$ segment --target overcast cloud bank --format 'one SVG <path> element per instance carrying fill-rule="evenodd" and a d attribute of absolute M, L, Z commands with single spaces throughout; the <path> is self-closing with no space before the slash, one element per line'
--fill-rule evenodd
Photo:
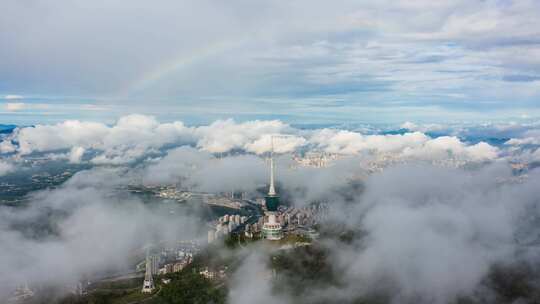
<path fill-rule="evenodd" d="M 165 0 L 158 4 L 135 0 L 128 6 L 120 1 L 98 1 L 62 4 L 41 0 L 30 2 L 6 0 L 1 7 L 5 15 L 0 22 L 0 68 L 0 93 L 13 104 L 24 102 L 24 106 L 11 106 L 11 110 L 26 111 L 34 117 L 46 112 L 58 119 L 63 116 L 78 117 L 89 109 L 83 105 L 94 102 L 105 109 L 99 113 L 105 116 L 112 106 L 122 114 L 137 108 L 142 112 L 155 112 L 161 115 L 196 113 L 207 119 L 215 114 L 230 116 L 237 114 L 282 115 L 310 121 L 349 121 L 358 118 L 364 121 L 372 119 L 397 122 L 404 119 L 454 119 L 538 117 L 539 75 L 540 7 L 536 0 L 472 1 L 457 0 L 434 3 L 428 0 L 341 1 L 337 3 L 303 0 L 292 3 L 277 1 L 253 4 L 240 1 L 225 4 L 214 0 Z M 51 110 L 33 108 L 32 103 L 47 104 Z M 67 110 L 57 99 L 73 104 Z M 89 15 L 88 11 L 99 11 L 101 16 Z M 34 44 L 47 41 L 37 49 Z M 62 108 L 67 114 L 57 113 Z"/>
<path fill-rule="evenodd" d="M 0 153 L 13 159 L 20 158 L 37 153 L 53 153 L 62 152 L 67 160 L 73 163 L 84 161 L 96 164 L 124 164 L 162 155 L 164 150 L 186 145 L 211 153 L 226 153 L 243 152 L 263 155 L 271 150 L 273 140 L 275 153 L 300 153 L 312 151 L 346 155 L 391 153 L 399 158 L 417 160 L 434 160 L 455 159 L 473 162 L 492 161 L 505 156 L 509 152 L 485 142 L 471 143 L 463 140 L 459 133 L 432 137 L 427 129 L 408 123 L 403 134 L 375 134 L 331 128 L 319 129 L 298 129 L 277 120 L 266 121 L 258 120 L 238 123 L 233 120 L 220 120 L 206 126 L 190 127 L 179 121 L 168 123 L 161 123 L 151 116 L 134 114 L 122 117 L 113 125 L 106 125 L 101 123 L 72 120 L 56 124 L 17 128 L 12 134 L 5 136 L 0 144 Z M 507 147 L 529 144 L 535 144 L 538 137 L 538 129 L 523 129 L 518 138 L 507 140 Z"/>

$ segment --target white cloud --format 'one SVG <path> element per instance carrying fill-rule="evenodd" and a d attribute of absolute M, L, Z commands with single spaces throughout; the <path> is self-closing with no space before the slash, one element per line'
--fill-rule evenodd
<path fill-rule="evenodd" d="M 516 146 L 525 146 L 529 145 L 534 146 L 540 146 L 540 129 L 537 122 L 524 127 L 517 124 L 515 124 L 513 128 L 520 129 L 521 126 L 522 131 L 516 134 L 512 134 L 512 138 L 504 143 L 505 145 Z"/>
<path fill-rule="evenodd" d="M 8 139 L 0 142 L 0 154 L 5 153 L 11 153 L 16 151 L 17 149 L 17 147 L 12 143 L 10 139 Z"/>
<path fill-rule="evenodd" d="M 532 137 L 527 137 L 523 138 L 513 138 L 504 143 L 507 145 L 511 145 L 515 146 L 524 145 L 540 145 L 540 138 Z"/>
<path fill-rule="evenodd" d="M 12 100 L 23 99 L 23 96 L 19 95 L 6 95 L 5 94 L 4 99 L 8 100 Z"/>
<path fill-rule="evenodd" d="M 431 139 L 424 134 L 419 132 L 408 133 L 401 135 L 363 135 L 359 133 L 342 130 L 324 129 L 314 133 L 309 142 L 315 143 L 324 150 L 331 153 L 346 154 L 356 154 L 360 152 L 378 151 L 379 152 L 398 152 L 408 147 L 415 147 L 423 144 Z"/>
<path fill-rule="evenodd" d="M 408 121 L 400 125 L 400 128 L 409 130 L 410 131 L 428 132 L 433 131 L 437 131 L 444 130 L 445 126 L 438 124 L 426 124 L 418 125 L 412 122 Z"/>
<path fill-rule="evenodd" d="M 536 149 L 532 154 L 532 159 L 533 161 L 537 161 L 540 162 L 540 148 Z"/>
<path fill-rule="evenodd" d="M 403 299 L 418 297 L 416 303 L 446 303 L 458 295 L 470 295 L 494 262 L 511 259 L 515 241 L 515 232 L 519 221 L 514 216 L 523 216 L 530 201 L 530 196 L 537 192 L 531 188 L 532 183 L 510 187 L 501 192 L 493 176 L 511 176 L 509 170 L 493 172 L 493 168 L 484 169 L 471 175 L 461 171 L 451 171 L 427 167 L 403 167 L 388 170 L 370 179 L 366 186 L 367 191 L 362 197 L 362 202 L 355 206 L 356 211 L 348 210 L 350 220 L 367 230 L 369 238 L 360 244 L 364 250 L 353 247 L 335 249 L 335 258 L 345 271 L 343 275 L 350 281 L 349 292 L 355 292 L 355 285 L 363 285 L 360 289 L 366 292 L 386 276 L 391 277 L 398 286 L 397 297 Z M 528 194 L 513 198 L 521 189 Z"/>
<path fill-rule="evenodd" d="M 69 162 L 72 163 L 80 163 L 85 150 L 83 147 L 73 147 L 70 152 L 69 157 Z"/>
<path fill-rule="evenodd" d="M 243 123 L 236 123 L 230 119 L 228 120 L 219 120 L 207 126 L 197 128 L 194 133 L 198 139 L 197 146 L 203 150 L 215 153 L 224 152 L 236 149 L 243 149 L 248 144 L 250 144 L 250 148 L 260 151 L 260 148 L 255 148 L 252 143 L 264 135 L 278 134 L 293 130 L 288 125 L 278 120 L 266 121 L 251 121 Z"/>
<path fill-rule="evenodd" d="M 78 146 L 90 148 L 94 148 L 103 147 L 103 139 L 110 129 L 105 125 L 100 123 L 86 122 L 82 122 L 74 120 L 69 120 L 55 125 L 37 125 L 34 127 L 21 128 L 15 136 L 19 144 L 17 149 L 20 154 L 29 154 L 33 152 L 41 152 L 62 149 L 69 149 L 73 146 Z"/>
<path fill-rule="evenodd" d="M 258 139 L 250 143 L 247 143 L 244 147 L 245 151 L 253 152 L 257 154 L 262 154 L 271 151 L 273 143 L 274 152 L 279 153 L 289 153 L 297 151 L 297 149 L 307 143 L 306 139 L 302 137 L 292 135 L 288 136 L 282 136 L 271 134 L 264 134 Z"/>
<path fill-rule="evenodd" d="M 7 111 L 18 111 L 23 110 L 26 106 L 26 104 L 24 103 L 6 103 L 4 107 Z"/>
<path fill-rule="evenodd" d="M 263 121 L 258 120 L 239 123 L 232 120 L 219 120 L 207 126 L 187 127 L 181 122 L 161 123 L 151 116 L 133 114 L 122 117 L 114 124 L 110 126 L 101 123 L 70 120 L 56 124 L 19 128 L 0 143 L 0 153 L 16 153 L 22 156 L 37 152 L 55 152 L 70 151 L 66 157 L 77 163 L 86 152 L 93 156 L 91 162 L 97 164 L 125 164 L 160 152 L 164 148 L 190 145 L 211 153 L 227 153 L 235 150 L 260 154 L 270 151 L 273 137 L 275 153 L 292 153 L 302 150 L 315 150 L 344 155 L 375 155 L 381 153 L 386 153 L 400 159 L 436 161 L 449 159 L 454 160 L 480 162 L 494 160 L 502 153 L 498 148 L 483 142 L 471 145 L 453 136 L 432 138 L 418 131 L 394 135 L 364 134 L 347 130 L 331 129 L 302 130 L 293 128 L 279 120 Z M 406 126 L 413 127 L 412 123 Z"/>
<path fill-rule="evenodd" d="M 457 137 L 443 136 L 428 141 L 421 146 L 414 148 L 408 148 L 403 151 L 404 156 L 413 158 L 430 160 L 449 159 L 459 159 L 475 161 L 488 161 L 496 159 L 499 153 L 499 149 L 483 142 L 469 146 L 459 140 Z"/>
<path fill-rule="evenodd" d="M 77 148 L 98 150 L 104 153 L 96 157 L 95 162 L 100 163 L 123 163 L 135 160 L 146 153 L 170 143 L 184 143 L 190 141 L 190 130 L 180 122 L 159 124 L 153 117 L 141 115 L 130 115 L 120 118 L 116 124 L 111 127 L 101 123 L 70 120 L 54 125 L 38 125 L 19 129 L 12 137 L 18 141 L 17 152 L 23 155 L 35 152 L 41 152 Z"/>
<path fill-rule="evenodd" d="M 0 161 L 0 176 L 6 175 L 7 174 L 15 170 L 15 169 L 14 165 L 11 164 L 4 161 Z"/>
<path fill-rule="evenodd" d="M 254 299 L 261 304 L 271 304 L 292 303 L 291 299 L 288 299 L 286 295 L 276 295 L 272 290 L 272 272 L 266 265 L 269 257 L 262 247 L 256 247 L 253 251 L 241 254 L 248 256 L 242 258 L 242 263 L 238 270 L 236 270 L 231 280 L 231 288 L 227 296 L 228 303 L 244 304 L 253 303 Z"/>
<path fill-rule="evenodd" d="M 326 152 L 352 155 L 364 152 L 390 152 L 402 157 L 424 160 L 460 159 L 474 161 L 482 161 L 493 160 L 497 158 L 499 151 L 497 148 L 483 142 L 470 146 L 460 140 L 456 137 L 445 136 L 436 138 L 431 138 L 420 132 L 406 133 L 402 135 L 364 135 L 355 132 L 339 130 L 324 129 L 314 133 L 310 140 Z"/>
<path fill-rule="evenodd" d="M 12 102 L 11 102 L 4 104 L 4 109 L 12 112 L 26 110 L 46 110 L 51 108 L 51 104 L 35 103 L 34 103 Z"/>
<path fill-rule="evenodd" d="M 419 126 L 415 124 L 415 123 L 407 121 L 408 122 L 404 122 L 400 127 L 400 128 L 405 129 L 411 130 L 413 131 L 417 129 L 418 127 Z"/>

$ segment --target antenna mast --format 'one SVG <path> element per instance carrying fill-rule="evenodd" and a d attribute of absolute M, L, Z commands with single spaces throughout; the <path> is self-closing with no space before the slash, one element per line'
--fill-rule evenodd
<path fill-rule="evenodd" d="M 276 194 L 275 188 L 274 165 L 273 155 L 274 151 L 274 144 L 273 140 L 274 136 L 272 134 L 271 139 L 271 144 L 270 161 L 270 165 L 271 169 L 270 176 L 270 185 L 268 195 L 271 196 L 275 196 Z"/>

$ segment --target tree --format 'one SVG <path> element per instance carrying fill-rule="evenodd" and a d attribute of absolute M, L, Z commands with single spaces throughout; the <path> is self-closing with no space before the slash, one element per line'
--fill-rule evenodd
<path fill-rule="evenodd" d="M 171 304 L 201 304 L 214 303 L 216 304 L 225 303 L 226 294 L 224 290 L 215 287 L 210 280 L 207 279 L 198 273 L 188 272 L 180 272 L 177 276 L 173 277 L 171 282 L 163 287 L 159 295 L 163 302 Z"/>

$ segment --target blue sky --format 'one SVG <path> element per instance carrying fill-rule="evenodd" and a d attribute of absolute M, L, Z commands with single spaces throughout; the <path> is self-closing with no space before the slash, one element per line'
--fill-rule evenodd
<path fill-rule="evenodd" d="M 141 0 L 125 1 L 110 0 L 84 1 L 27 1 L 5 0 L 0 5 L 3 16 L 0 21 L 0 123 L 30 124 L 75 119 L 114 121 L 118 116 L 134 112 L 154 115 L 163 120 L 183 119 L 191 123 L 203 123 L 219 118 L 233 117 L 240 120 L 259 118 L 279 118 L 288 122 L 322 123 L 340 122 L 473 121 L 531 119 L 540 118 L 540 2 L 532 0 L 512 1 L 361 1 L 226 1 L 191 0 L 154 2 Z"/>

